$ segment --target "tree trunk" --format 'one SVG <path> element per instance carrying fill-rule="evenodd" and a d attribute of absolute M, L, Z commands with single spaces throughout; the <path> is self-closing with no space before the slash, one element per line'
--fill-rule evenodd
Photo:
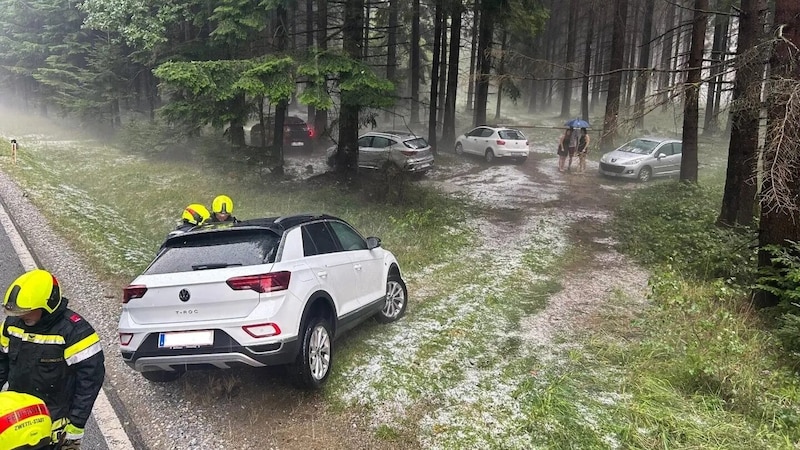
<path fill-rule="evenodd" d="M 723 226 L 751 225 L 754 221 L 756 186 L 755 174 L 759 141 L 759 119 L 761 108 L 762 76 L 764 64 L 757 46 L 764 22 L 767 9 L 767 0 L 742 0 L 740 13 L 736 63 L 736 75 L 733 86 L 732 100 L 731 129 L 725 188 L 724 188 L 721 211 L 716 223 Z"/>
<path fill-rule="evenodd" d="M 477 68 L 476 97 L 474 111 L 474 126 L 486 124 L 486 111 L 489 91 L 491 70 L 491 49 L 494 24 L 492 11 L 488 10 L 488 6 L 485 1 L 481 6 L 478 43 Z"/>
<path fill-rule="evenodd" d="M 584 120 L 589 121 L 589 88 L 591 68 L 592 50 L 593 35 L 595 18 L 594 19 L 595 7 L 595 2 L 592 0 L 588 6 L 587 23 L 587 31 L 584 49 L 583 73 L 581 99 L 581 115 Z"/>
<path fill-rule="evenodd" d="M 499 75 L 497 85 L 497 96 L 495 116 L 495 122 L 499 121 L 501 117 L 501 106 L 503 90 L 505 81 L 503 78 L 505 67 L 505 57 L 507 38 L 507 34 L 505 30 L 502 32 L 501 43 L 501 53 L 500 60 L 498 64 L 497 73 Z"/>
<path fill-rule="evenodd" d="M 474 111 L 474 87 L 475 89 L 477 79 L 476 74 L 476 68 L 478 49 L 477 50 L 478 36 L 478 26 L 480 19 L 480 12 L 477 1 L 474 7 L 474 17 L 472 22 L 471 35 L 470 58 L 469 80 L 467 84 L 467 97 L 466 110 L 470 112 Z"/>
<path fill-rule="evenodd" d="M 759 267 L 763 268 L 773 266 L 770 253 L 764 249 L 772 245 L 788 248 L 791 242 L 800 242 L 800 164 L 800 140 L 796 139 L 800 132 L 800 109 L 800 67 L 797 63 L 797 49 L 800 45 L 800 3 L 796 0 L 775 0 L 775 24 L 778 36 L 775 42 L 771 59 L 768 101 L 768 122 L 763 160 L 764 168 L 760 202 L 761 208 L 759 234 Z M 776 305 L 779 299 L 773 294 L 763 291 L 757 291 L 756 302 L 759 307 Z"/>
<path fill-rule="evenodd" d="M 635 126 L 641 130 L 644 126 L 645 102 L 650 76 L 650 53 L 653 17 L 654 9 L 654 0 L 645 0 L 644 11 L 644 21 L 643 25 L 638 67 L 640 69 L 636 75 L 636 90 L 634 114 Z"/>
<path fill-rule="evenodd" d="M 638 27 L 640 14 L 639 2 L 634 2 L 633 16 L 629 32 L 626 38 L 628 47 L 626 57 L 626 61 L 623 63 L 625 68 L 631 68 L 636 67 L 636 62 L 637 34 L 634 30 Z M 624 100 L 624 106 L 626 110 L 626 114 L 632 103 L 633 81 L 637 73 L 631 70 L 626 70 L 623 72 Z"/>
<path fill-rule="evenodd" d="M 610 71 L 606 104 L 603 128 L 603 132 L 600 145 L 604 151 L 611 151 L 615 146 L 615 142 L 618 116 L 620 103 L 621 73 L 625 47 L 625 30 L 627 19 L 627 12 L 628 0 L 614 0 L 614 19 L 612 31 L 612 44 L 610 62 Z"/>
<path fill-rule="evenodd" d="M 722 14 L 716 13 L 714 20 L 714 36 L 712 46 L 710 76 L 708 84 L 708 92 L 705 110 L 703 136 L 709 136 L 718 133 L 719 129 L 716 114 L 718 107 L 716 103 L 717 97 L 717 93 L 721 88 L 721 80 L 722 64 L 724 48 L 726 41 L 728 18 L 727 14 Z M 723 5 L 717 0 L 715 9 L 719 9 Z"/>
<path fill-rule="evenodd" d="M 428 142 L 432 148 L 433 152 L 436 153 L 437 143 L 437 109 L 439 82 L 439 69 L 442 43 L 441 38 L 443 33 L 442 26 L 443 19 L 442 0 L 437 0 L 435 6 L 434 29 L 432 63 L 430 83 L 430 94 L 428 118 Z"/>
<path fill-rule="evenodd" d="M 445 110 L 441 143 L 443 148 L 452 148 L 455 142 L 455 117 L 456 103 L 458 88 L 458 79 L 461 31 L 461 25 L 462 5 L 460 1 L 451 2 L 452 7 L 451 18 L 451 31 L 447 83 L 447 92 L 445 102 Z"/>
<path fill-rule="evenodd" d="M 658 101 L 664 108 L 667 108 L 670 88 L 670 73 L 672 66 L 673 39 L 675 32 L 673 29 L 675 22 L 675 11 L 677 6 L 671 3 L 667 3 L 665 30 L 662 40 L 662 49 L 660 65 L 661 73 L 659 77 L 658 92 L 659 90 Z"/>
<path fill-rule="evenodd" d="M 564 78 L 563 83 L 561 113 L 560 116 L 563 120 L 571 117 L 571 113 L 570 107 L 572 98 L 572 79 L 574 76 L 576 37 L 577 37 L 578 7 L 578 0 L 570 0 L 568 26 L 567 45 L 565 59 Z"/>
<path fill-rule="evenodd" d="M 306 52 L 310 52 L 314 46 L 314 0 L 306 0 L 305 34 L 306 36 Z M 307 122 L 312 128 L 315 121 L 316 111 L 315 106 L 307 105 Z"/>
<path fill-rule="evenodd" d="M 387 80 L 393 83 L 397 90 L 397 78 L 396 74 L 397 64 L 397 51 L 398 9 L 398 0 L 389 0 L 388 5 L 388 20 L 387 43 L 387 57 L 386 74 Z M 384 120 L 388 122 L 393 119 L 391 112 L 387 110 L 384 115 Z"/>
<path fill-rule="evenodd" d="M 420 0 L 412 0 L 411 34 L 410 71 L 410 87 L 411 91 L 410 106 L 410 124 L 415 125 L 420 124 L 419 109 L 419 92 L 421 64 L 420 47 Z"/>
<path fill-rule="evenodd" d="M 328 18 L 327 0 L 319 0 L 317 3 L 317 46 L 321 52 L 327 49 L 328 38 L 327 34 Z M 329 137 L 330 133 L 328 130 L 328 110 L 321 109 L 317 111 L 314 120 L 314 128 L 318 141 L 325 137 Z"/>
<path fill-rule="evenodd" d="M 702 71 L 704 45 L 707 22 L 708 0 L 694 0 L 694 17 L 692 29 L 692 36 L 688 66 L 687 81 L 685 85 L 684 115 L 683 126 L 683 148 L 681 162 L 680 181 L 696 183 L 698 174 L 698 132 L 699 110 L 699 94 Z"/>
<path fill-rule="evenodd" d="M 339 141 L 335 159 L 337 172 L 348 182 L 353 182 L 357 173 L 358 163 L 358 154 L 359 106 L 342 100 L 339 121 Z M 344 21 L 342 26 L 343 48 L 346 55 L 355 60 L 360 60 L 362 56 L 360 45 L 361 41 L 364 4 L 364 0 L 346 0 L 344 6 Z"/>
<path fill-rule="evenodd" d="M 447 20 L 448 16 L 444 10 L 444 4 L 443 7 L 443 17 L 441 43 L 439 63 L 439 83 L 437 107 L 437 120 L 436 118 L 437 129 L 441 129 L 441 125 L 443 121 L 445 98 L 447 83 L 447 41 L 448 43 L 447 34 Z"/>

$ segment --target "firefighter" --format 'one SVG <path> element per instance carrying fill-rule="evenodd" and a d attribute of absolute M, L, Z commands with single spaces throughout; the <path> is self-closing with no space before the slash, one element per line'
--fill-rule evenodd
<path fill-rule="evenodd" d="M 212 214 L 210 222 L 239 222 L 232 214 L 233 212 L 233 201 L 228 195 L 219 195 L 212 201 Z"/>
<path fill-rule="evenodd" d="M 53 440 L 60 443 L 63 449 L 79 449 L 85 426 L 104 380 L 105 373 L 103 352 L 99 337 L 91 325 L 81 316 L 68 308 L 68 299 L 62 296 L 58 280 L 46 270 L 35 269 L 20 276 L 9 286 L 3 301 L 3 309 L 7 316 L 0 326 L 0 385 L 8 381 L 8 390 L 30 394 L 42 399 L 46 404 L 52 419 Z"/>
<path fill-rule="evenodd" d="M 41 399 L 28 394 L 9 391 L 0 392 L 0 449 L 9 450 L 24 450 L 52 449 L 51 428 L 52 423 L 47 407 Z"/>

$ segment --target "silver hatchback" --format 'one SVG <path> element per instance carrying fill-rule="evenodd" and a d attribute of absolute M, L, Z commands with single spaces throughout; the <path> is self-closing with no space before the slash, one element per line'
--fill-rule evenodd
<path fill-rule="evenodd" d="M 394 167 L 406 172 L 419 173 L 425 173 L 434 166 L 434 158 L 431 147 L 425 139 L 410 132 L 396 131 L 387 131 L 385 132 L 369 132 L 360 136 L 358 140 L 359 151 L 358 158 L 358 164 L 360 168 L 377 169 L 383 169 Z M 334 167 L 336 146 L 327 149 L 327 162 L 329 166 Z"/>
<path fill-rule="evenodd" d="M 638 138 L 630 141 L 616 149 L 603 155 L 600 160 L 599 167 L 600 173 L 607 176 L 629 178 L 645 182 L 654 177 L 680 175 L 682 148 L 682 142 L 678 140 L 665 138 L 649 138 Z"/>

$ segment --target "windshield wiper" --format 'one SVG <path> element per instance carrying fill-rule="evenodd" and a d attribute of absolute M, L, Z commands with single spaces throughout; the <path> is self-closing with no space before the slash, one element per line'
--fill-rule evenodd
<path fill-rule="evenodd" d="M 213 269 L 224 268 L 232 266 L 241 266 L 241 263 L 208 263 L 204 264 L 200 264 L 191 266 L 193 270 L 202 270 Z"/>

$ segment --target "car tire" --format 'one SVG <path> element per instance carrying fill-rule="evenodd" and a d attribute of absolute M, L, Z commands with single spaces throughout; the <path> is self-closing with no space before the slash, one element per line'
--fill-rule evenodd
<path fill-rule="evenodd" d="M 404 316 L 406 311 L 408 298 L 406 285 L 400 276 L 396 274 L 390 274 L 387 281 L 385 302 L 380 312 L 375 315 L 377 321 L 384 324 L 393 322 Z"/>
<path fill-rule="evenodd" d="M 461 143 L 457 143 L 455 146 L 455 154 L 459 155 L 463 155 L 464 153 L 463 147 Z"/>
<path fill-rule="evenodd" d="M 184 371 L 165 371 L 160 370 L 156 371 L 149 371 L 141 373 L 144 378 L 149 381 L 157 383 L 161 383 L 172 382 L 178 380 L 184 373 Z"/>
<path fill-rule="evenodd" d="M 294 381 L 297 386 L 304 389 L 318 389 L 326 382 L 333 366 L 333 338 L 331 326 L 324 317 L 316 316 L 307 320 L 301 330 L 301 345 L 295 361 L 291 368 L 294 376 Z"/>
<path fill-rule="evenodd" d="M 640 169 L 640 170 L 637 176 L 638 181 L 643 182 L 645 182 L 649 181 L 652 177 L 652 170 L 649 166 L 645 166 Z"/>
<path fill-rule="evenodd" d="M 487 149 L 485 153 L 484 158 L 487 163 L 491 163 L 494 161 L 495 157 L 495 156 L 492 150 L 491 149 Z"/>

